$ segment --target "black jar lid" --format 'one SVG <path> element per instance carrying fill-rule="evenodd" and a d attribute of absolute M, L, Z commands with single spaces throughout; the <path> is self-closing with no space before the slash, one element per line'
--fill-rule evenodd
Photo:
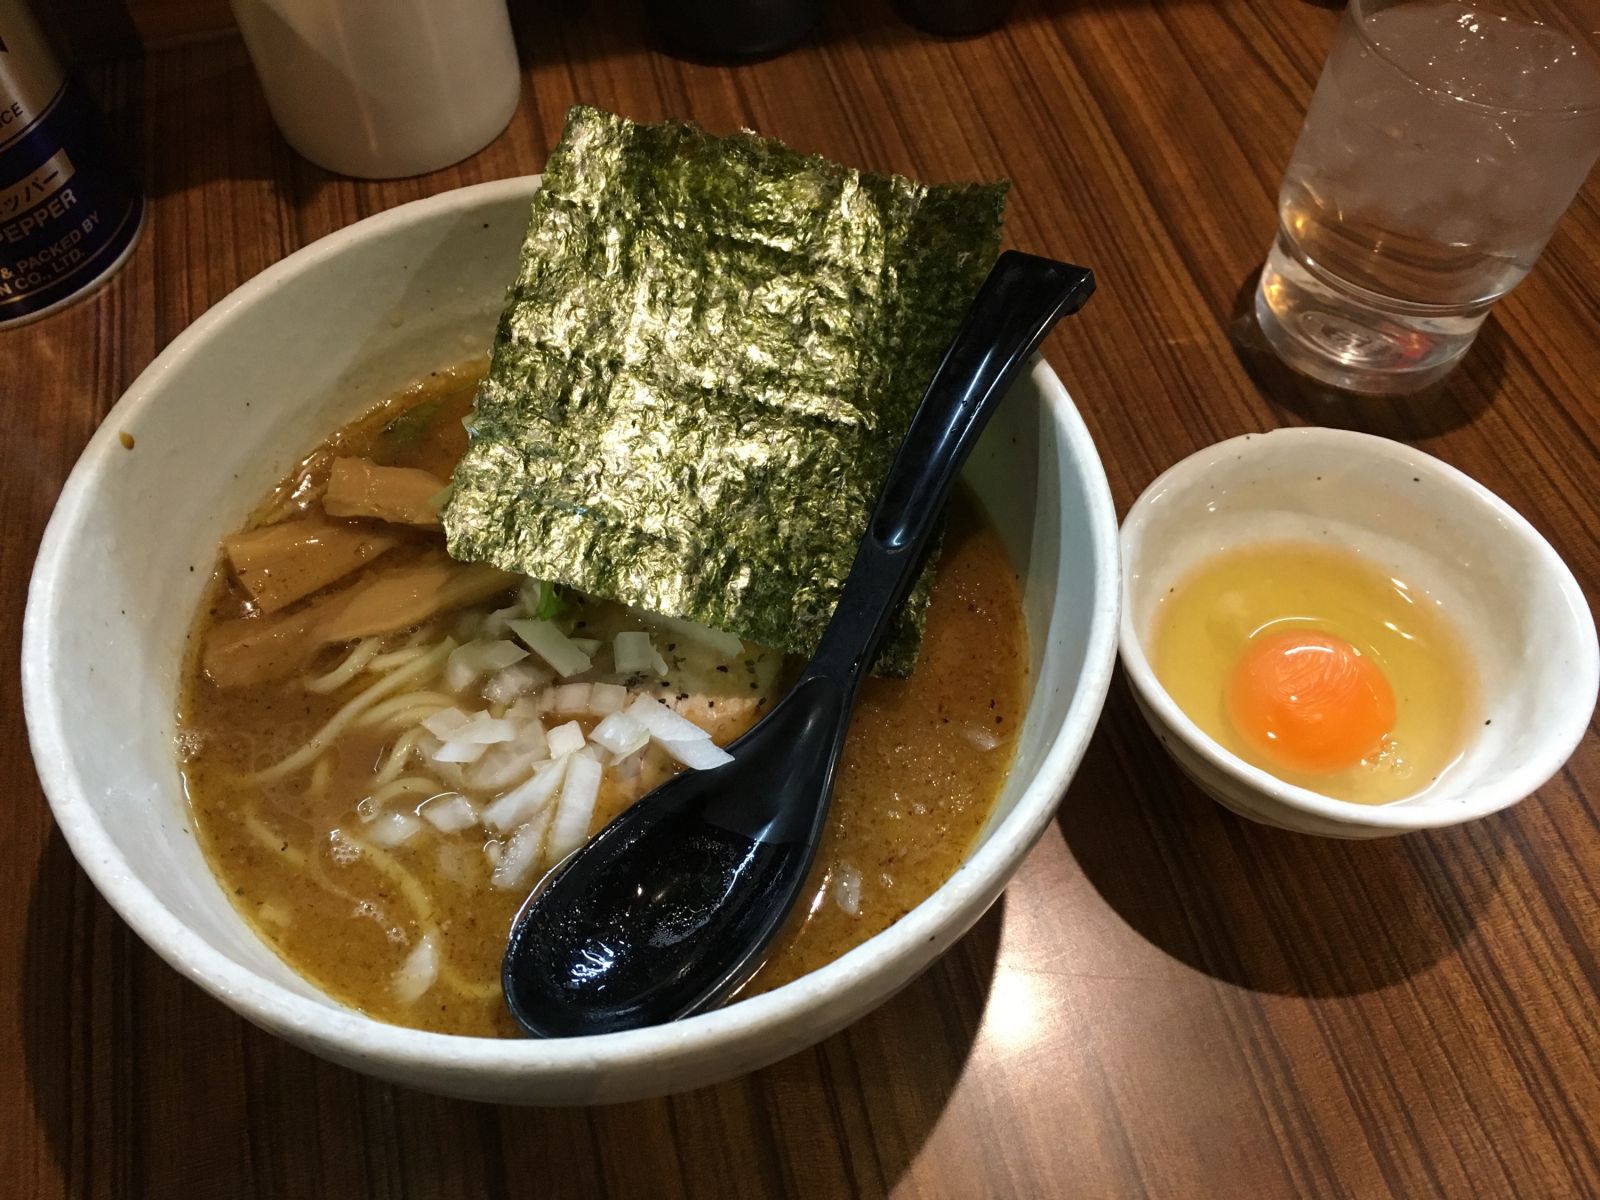
<path fill-rule="evenodd" d="M 668 53 L 693 60 L 716 62 L 746 62 L 780 55 L 802 42 L 820 17 L 821 0 L 649 0 L 650 31 L 653 42 Z"/>
<path fill-rule="evenodd" d="M 1012 5 L 1012 0 L 897 0 L 897 7 L 902 17 L 916 27 L 937 35 L 949 37 L 965 37 L 988 31 L 1003 23 Z"/>

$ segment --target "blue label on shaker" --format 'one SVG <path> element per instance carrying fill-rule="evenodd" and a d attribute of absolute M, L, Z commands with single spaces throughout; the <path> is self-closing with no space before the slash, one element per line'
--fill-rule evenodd
<path fill-rule="evenodd" d="M 0 126 L 0 326 L 33 316 L 90 286 L 118 264 L 140 229 L 144 202 L 115 161 L 94 105 L 84 92 L 67 79 L 40 113 L 30 117 L 24 104 L 0 93 L 0 108 L 10 119 Z"/>

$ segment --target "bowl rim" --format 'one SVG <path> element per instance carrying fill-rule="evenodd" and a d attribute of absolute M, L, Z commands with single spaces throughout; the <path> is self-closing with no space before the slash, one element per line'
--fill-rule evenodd
<path fill-rule="evenodd" d="M 553 1040 L 507 1039 L 436 1033 L 388 1024 L 330 999 L 312 999 L 243 966 L 199 936 L 149 889 L 109 836 L 71 763 L 71 726 L 54 694 L 52 659 L 57 633 L 52 597 L 89 503 L 92 483 L 107 470 L 119 447 L 117 433 L 161 400 L 167 375 L 223 329 L 247 318 L 256 301 L 331 257 L 422 223 L 522 196 L 531 198 L 541 180 L 534 175 L 467 186 L 390 208 L 326 235 L 268 267 L 212 306 L 158 354 L 104 417 L 68 477 L 44 534 L 30 583 L 21 656 L 24 708 L 37 774 L 55 820 L 80 866 L 122 919 L 174 969 L 259 1026 L 371 1066 L 511 1078 L 619 1068 L 658 1056 L 692 1053 L 762 1040 L 808 1013 L 841 1004 L 863 982 L 904 972 L 922 944 L 937 940 L 943 925 L 977 905 L 986 908 L 1045 829 L 1087 747 L 1109 689 L 1117 647 L 1117 608 L 1122 594 L 1115 510 L 1106 473 L 1085 423 L 1061 381 L 1043 358 L 1035 357 L 1030 377 L 1068 455 L 1082 474 L 1095 587 L 1078 687 L 1037 771 L 1008 815 L 944 885 L 896 923 L 815 972 L 765 994 L 671 1024 L 612 1034 Z"/>
<path fill-rule="evenodd" d="M 1208 764 L 1265 799 L 1340 824 L 1373 827 L 1398 833 L 1460 824 L 1505 809 L 1532 794 L 1559 771 L 1584 737 L 1600 693 L 1600 650 L 1593 615 L 1570 568 L 1538 530 L 1504 500 L 1466 473 L 1436 457 L 1403 442 L 1351 430 L 1304 425 L 1244 434 L 1207 446 L 1167 468 L 1141 493 L 1123 520 L 1119 536 L 1123 564 L 1119 656 L 1134 686 L 1156 716 Z M 1178 706 L 1155 676 L 1135 622 L 1133 599 L 1136 583 L 1131 567 L 1152 508 L 1170 486 L 1210 471 L 1220 460 L 1259 455 L 1270 441 L 1274 451 L 1286 443 L 1332 443 L 1349 454 L 1386 459 L 1431 478 L 1500 519 L 1500 528 L 1532 550 L 1564 600 L 1580 662 L 1574 664 L 1573 691 L 1590 696 L 1587 708 L 1571 707 L 1568 720 L 1544 731 L 1536 752 L 1496 784 L 1471 793 L 1412 803 L 1405 799 L 1373 806 L 1336 799 L 1283 781 L 1241 759 L 1212 739 Z"/>

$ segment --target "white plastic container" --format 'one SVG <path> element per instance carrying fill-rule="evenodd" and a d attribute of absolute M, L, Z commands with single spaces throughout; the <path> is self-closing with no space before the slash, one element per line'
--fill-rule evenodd
<path fill-rule="evenodd" d="M 366 178 L 395 178 L 430 173 L 464 159 L 491 142 L 507 126 L 520 98 L 520 73 L 505 0 L 232 0 L 232 7 L 275 120 L 290 145 L 311 162 L 337 173 Z"/>

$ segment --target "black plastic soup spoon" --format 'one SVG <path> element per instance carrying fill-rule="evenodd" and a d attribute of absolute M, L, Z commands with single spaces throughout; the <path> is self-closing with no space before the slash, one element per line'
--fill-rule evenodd
<path fill-rule="evenodd" d="M 682 772 L 631 806 L 545 878 L 514 923 L 502 973 L 505 996 L 515 1019 L 533 1035 L 555 1037 L 607 1033 L 672 1021 L 722 1000 L 753 973 L 806 883 L 823 829 L 841 747 L 857 691 L 892 618 L 917 578 L 931 534 L 967 455 L 1011 382 L 1057 319 L 1081 308 L 1094 289 L 1093 275 L 1083 268 L 1007 251 L 992 269 L 926 392 L 885 482 L 834 613 L 815 654 L 792 689 L 769 714 L 728 749 L 735 760 L 711 770 Z"/>

